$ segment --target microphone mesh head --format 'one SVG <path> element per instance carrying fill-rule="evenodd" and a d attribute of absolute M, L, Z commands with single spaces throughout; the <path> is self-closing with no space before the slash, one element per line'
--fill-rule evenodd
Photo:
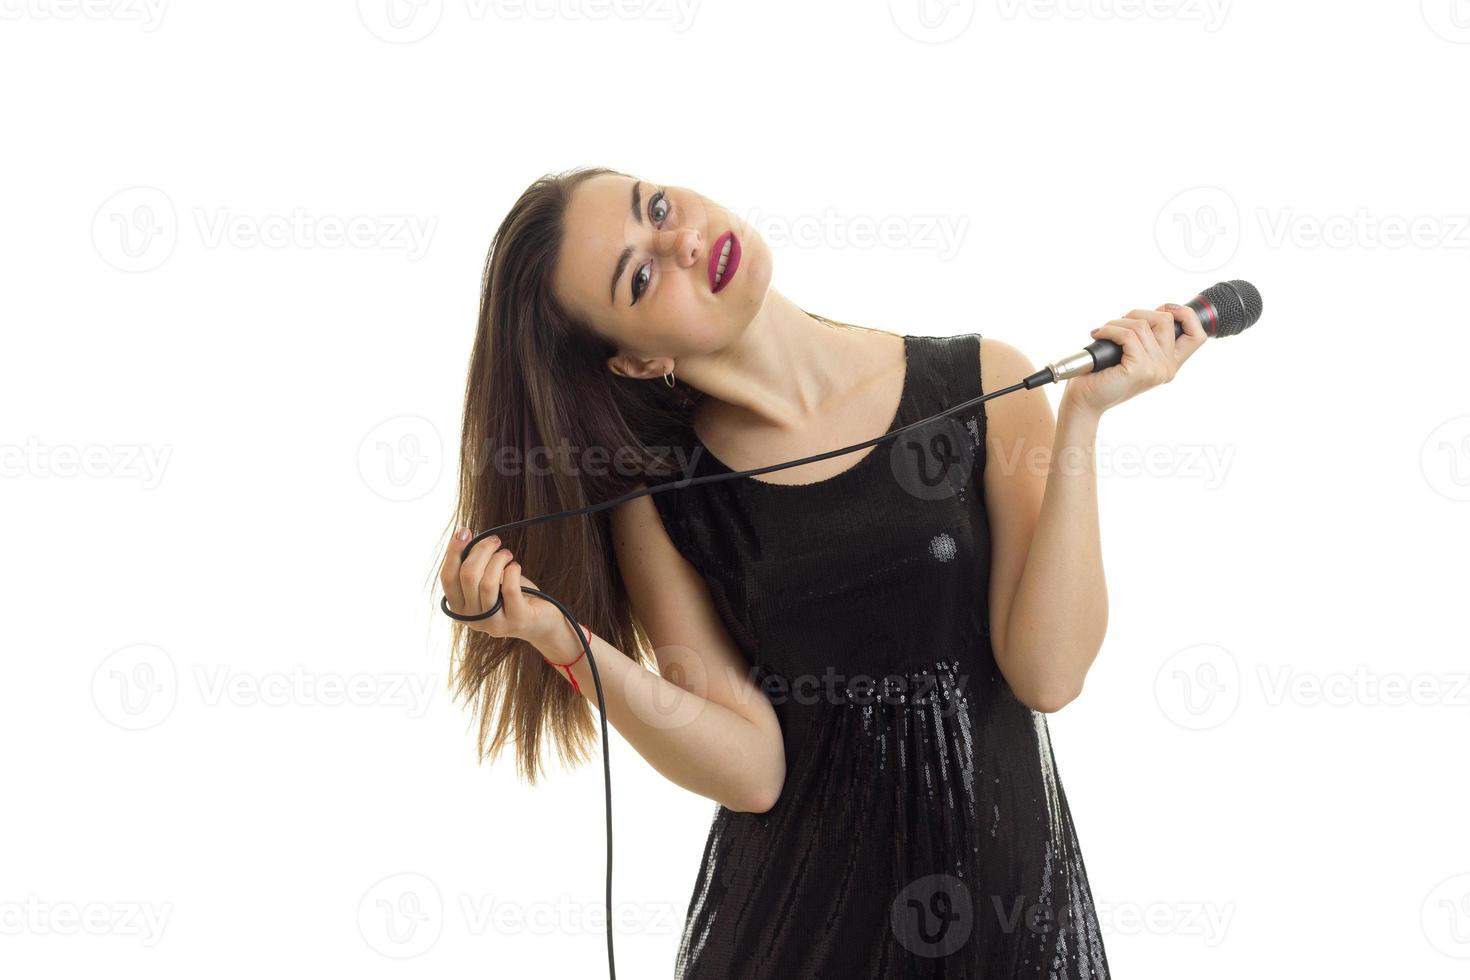
<path fill-rule="evenodd" d="M 1229 280 L 1210 287 L 1202 292 L 1201 296 L 1213 306 L 1218 316 L 1218 323 L 1214 336 L 1223 337 L 1238 334 L 1258 321 L 1263 311 L 1263 302 L 1259 291 L 1249 282 L 1242 280 Z"/>

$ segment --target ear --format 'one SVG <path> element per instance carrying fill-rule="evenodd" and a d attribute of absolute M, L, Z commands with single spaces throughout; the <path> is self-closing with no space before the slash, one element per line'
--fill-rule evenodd
<path fill-rule="evenodd" d="M 674 366 L 673 360 L 667 357 L 644 359 L 620 353 L 609 357 L 607 363 L 608 367 L 614 374 L 634 380 L 649 380 L 661 377 L 671 371 Z"/>

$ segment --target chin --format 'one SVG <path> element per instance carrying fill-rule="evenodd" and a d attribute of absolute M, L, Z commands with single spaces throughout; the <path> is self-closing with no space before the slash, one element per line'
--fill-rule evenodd
<path fill-rule="evenodd" d="M 762 306 L 771 283 L 773 267 L 773 257 L 763 240 L 753 233 L 748 241 L 738 229 L 736 234 L 741 236 L 741 260 L 736 279 L 730 283 L 730 288 L 715 298 L 733 301 L 743 308 L 748 308 L 752 315 Z"/>

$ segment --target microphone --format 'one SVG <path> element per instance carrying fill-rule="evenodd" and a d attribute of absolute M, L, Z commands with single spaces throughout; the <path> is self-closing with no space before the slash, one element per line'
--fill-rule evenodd
<path fill-rule="evenodd" d="M 1184 305 L 1195 310 L 1207 335 L 1211 337 L 1226 337 L 1238 334 L 1258 322 L 1263 310 L 1263 301 L 1257 288 L 1245 280 L 1229 280 L 1210 287 Z M 1122 362 L 1123 348 L 1112 340 L 1098 339 L 1080 351 L 1052 363 L 1023 380 L 1024 389 L 1028 389 L 1101 370 Z M 1183 325 L 1176 321 L 1176 338 L 1183 332 Z"/>

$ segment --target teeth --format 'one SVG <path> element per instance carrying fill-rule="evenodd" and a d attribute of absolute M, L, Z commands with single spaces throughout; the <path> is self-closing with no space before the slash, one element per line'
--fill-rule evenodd
<path fill-rule="evenodd" d="M 733 239 L 727 238 L 723 247 L 717 268 L 715 279 L 716 286 L 721 282 L 728 263 L 730 253 Z"/>

